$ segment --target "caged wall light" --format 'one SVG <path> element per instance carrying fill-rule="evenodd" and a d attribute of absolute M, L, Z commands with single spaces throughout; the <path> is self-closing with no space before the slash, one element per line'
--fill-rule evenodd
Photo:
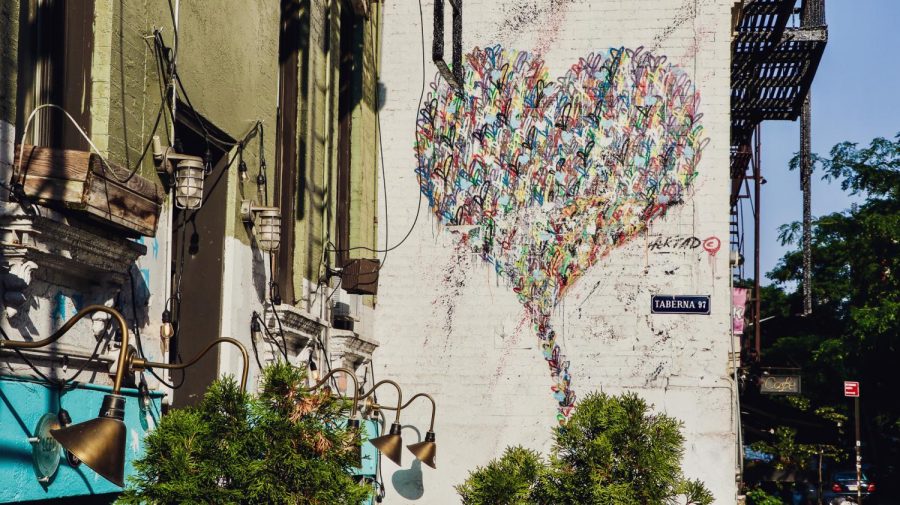
<path fill-rule="evenodd" d="M 180 209 L 191 210 L 199 209 L 203 202 L 203 195 L 204 181 L 206 174 L 206 164 L 203 158 L 178 153 L 171 147 L 163 148 L 158 136 L 153 137 L 154 160 L 158 163 L 157 172 L 168 176 L 174 180 L 175 192 L 175 206 Z M 176 167 L 172 167 L 172 162 L 177 162 Z"/>
<path fill-rule="evenodd" d="M 198 158 L 196 159 L 184 159 L 178 162 L 175 171 L 175 204 L 177 208 L 189 210 L 199 209 L 202 205 L 204 180 L 205 174 L 205 167 L 202 159 Z"/>
<path fill-rule="evenodd" d="M 278 207 L 258 206 L 251 200 L 243 200 L 241 204 L 241 215 L 244 222 L 251 227 L 254 238 L 260 250 L 264 252 L 272 252 L 278 250 L 280 245 L 281 227 L 281 214 Z"/>

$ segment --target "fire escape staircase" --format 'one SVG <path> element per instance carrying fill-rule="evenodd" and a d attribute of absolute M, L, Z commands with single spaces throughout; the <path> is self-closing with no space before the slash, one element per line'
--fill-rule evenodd
<path fill-rule="evenodd" d="M 796 120 L 800 114 L 803 102 L 809 90 L 827 43 L 827 27 L 823 24 L 819 26 L 788 26 L 792 19 L 803 18 L 808 1 L 803 1 L 800 9 L 796 8 L 797 0 L 742 0 L 736 8 L 732 46 L 731 105 L 731 143 L 730 166 L 732 182 L 731 207 L 735 207 L 739 198 L 750 196 L 741 192 L 753 154 L 751 143 L 754 129 L 762 120 Z"/>

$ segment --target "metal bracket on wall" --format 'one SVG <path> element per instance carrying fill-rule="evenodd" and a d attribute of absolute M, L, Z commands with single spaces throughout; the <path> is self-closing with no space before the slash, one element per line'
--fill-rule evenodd
<path fill-rule="evenodd" d="M 462 0 L 448 0 L 453 10 L 452 27 L 453 31 L 452 35 L 453 49 L 452 70 L 444 60 L 444 0 L 436 0 L 434 6 L 433 38 L 432 59 L 438 68 L 443 78 L 459 93 L 463 93 L 462 40 Z"/>

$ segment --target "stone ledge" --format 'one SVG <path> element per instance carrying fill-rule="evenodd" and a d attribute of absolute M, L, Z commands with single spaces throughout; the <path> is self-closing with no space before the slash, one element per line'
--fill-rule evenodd
<path fill-rule="evenodd" d="M 329 338 L 330 339 L 329 346 L 332 357 L 337 360 L 343 361 L 346 366 L 354 362 L 371 360 L 373 352 L 380 345 L 378 341 L 373 338 L 360 335 L 350 330 L 346 330 L 332 329 Z"/>
<path fill-rule="evenodd" d="M 288 343 L 289 350 L 297 354 L 311 342 L 318 340 L 322 335 L 326 326 L 318 317 L 296 307 L 287 304 L 283 304 L 273 308 L 269 305 L 265 306 L 264 319 L 269 330 L 279 331 L 282 327 L 285 339 Z M 279 318 L 281 323 L 281 328 L 279 328 Z M 274 317 L 277 311 L 278 318 Z"/>
<path fill-rule="evenodd" d="M 119 290 L 129 279 L 129 270 L 138 257 L 146 253 L 146 247 L 128 239 L 100 231 L 89 225 L 78 222 L 71 222 L 60 214 L 45 208 L 40 208 L 41 215 L 26 213 L 19 204 L 0 202 L 0 272 L 2 276 L 3 304 L 8 317 L 13 317 L 27 300 L 25 290 L 31 283 L 33 276 L 49 284 L 66 287 L 86 292 L 97 290 Z"/>

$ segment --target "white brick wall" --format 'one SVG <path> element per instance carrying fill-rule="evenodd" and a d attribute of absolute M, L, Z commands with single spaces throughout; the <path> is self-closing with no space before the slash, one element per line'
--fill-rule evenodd
<path fill-rule="evenodd" d="M 571 363 L 572 388 L 580 397 L 593 390 L 640 393 L 662 411 L 684 420 L 686 437 L 685 473 L 704 480 L 720 503 L 734 503 L 735 427 L 732 384 L 726 373 L 729 348 L 728 192 L 730 0 L 465 0 L 464 51 L 500 44 L 506 49 L 541 52 L 553 79 L 564 74 L 580 57 L 612 47 L 645 48 L 679 66 L 698 87 L 704 134 L 708 139 L 689 197 L 644 231 L 597 262 L 560 299 L 550 319 L 562 351 Z M 558 404 L 551 395 L 552 380 L 535 331 L 511 288 L 479 257 L 455 246 L 457 236 L 442 227 L 424 199 L 418 221 L 408 240 L 393 252 L 381 273 L 375 335 L 382 345 L 375 353 L 376 377 L 398 379 L 408 396 L 420 391 L 432 393 L 438 403 L 438 471 L 418 465 L 407 451 L 402 469 L 382 457 L 388 503 L 458 503 L 452 486 L 463 481 L 468 471 L 499 455 L 506 445 L 517 444 L 548 450 Z M 404 236 L 415 216 L 419 192 L 413 146 L 420 90 L 421 40 L 417 1 L 385 2 L 382 78 L 387 92 L 382 116 L 389 209 L 389 246 Z M 713 311 L 709 316 L 650 315 L 651 294 L 711 294 Z M 687 250 L 650 248 L 655 236 L 719 237 L 723 248 L 714 256 L 701 247 Z M 404 443 L 417 442 L 427 428 L 428 405 L 424 402 L 403 412 L 403 423 L 420 429 L 404 429 Z M 433 1 L 423 0 L 427 84 L 437 72 L 430 60 Z M 451 54 L 448 2 L 445 53 Z M 384 390 L 378 400 L 390 403 L 392 391 Z"/>

